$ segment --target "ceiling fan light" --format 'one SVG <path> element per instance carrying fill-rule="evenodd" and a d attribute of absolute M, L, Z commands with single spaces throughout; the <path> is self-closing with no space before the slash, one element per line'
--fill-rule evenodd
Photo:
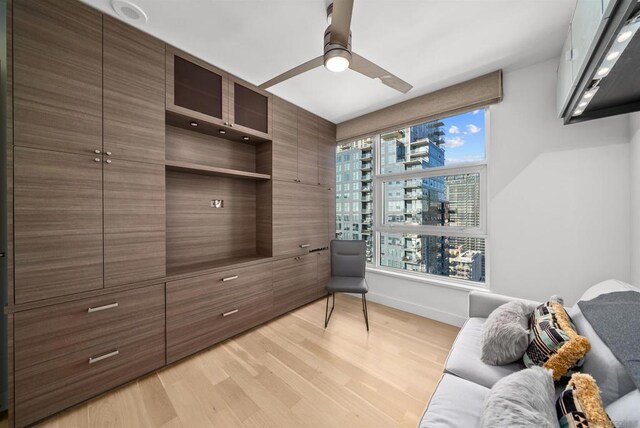
<path fill-rule="evenodd" d="M 324 58 L 324 64 L 327 69 L 333 72 L 340 72 L 344 71 L 349 68 L 350 64 L 351 56 L 350 52 L 344 49 L 333 49 L 333 50 L 326 52 Z"/>

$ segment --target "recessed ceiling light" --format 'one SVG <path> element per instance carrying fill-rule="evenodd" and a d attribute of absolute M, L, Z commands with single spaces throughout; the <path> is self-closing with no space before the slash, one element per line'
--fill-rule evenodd
<path fill-rule="evenodd" d="M 197 127 L 198 125 L 198 123 L 194 121 L 191 121 L 190 124 L 192 127 Z"/>
<path fill-rule="evenodd" d="M 249 137 L 248 136 L 244 136 L 241 138 L 245 141 L 248 141 L 249 139 Z"/>
<path fill-rule="evenodd" d="M 601 67 L 596 74 L 596 76 L 601 77 L 605 76 L 610 70 L 610 68 L 608 67 Z"/>
<path fill-rule="evenodd" d="M 226 134 L 226 131 L 222 129 L 221 128 L 218 132 L 221 134 Z"/>
<path fill-rule="evenodd" d="M 622 43 L 630 39 L 633 34 L 633 32 L 631 29 L 620 34 L 617 38 L 617 42 Z"/>
<path fill-rule="evenodd" d="M 112 7 L 118 16 L 127 20 L 143 23 L 147 22 L 148 18 L 145 12 L 138 6 L 128 1 L 124 0 L 113 0 L 111 3 Z"/>
<path fill-rule="evenodd" d="M 620 52 L 618 51 L 613 51 L 606 56 L 606 60 L 608 61 L 612 61 L 616 59 L 617 59 L 620 54 Z"/>

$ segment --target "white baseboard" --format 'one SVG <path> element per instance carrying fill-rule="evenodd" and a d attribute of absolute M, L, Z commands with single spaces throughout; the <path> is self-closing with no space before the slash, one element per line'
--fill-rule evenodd
<path fill-rule="evenodd" d="M 463 325 L 467 318 L 456 314 L 425 306 L 379 294 L 369 292 L 367 295 L 367 299 L 374 302 L 427 318 L 442 322 L 447 324 L 454 325 L 459 327 Z"/>

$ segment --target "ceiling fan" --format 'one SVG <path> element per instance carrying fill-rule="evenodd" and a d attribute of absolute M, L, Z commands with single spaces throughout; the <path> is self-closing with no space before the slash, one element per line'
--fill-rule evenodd
<path fill-rule="evenodd" d="M 302 73 L 323 65 L 329 70 L 335 72 L 341 72 L 349 68 L 373 79 L 377 79 L 384 84 L 398 91 L 406 94 L 413 86 L 370 61 L 351 51 L 351 32 L 350 27 L 354 0 L 335 0 L 327 9 L 327 18 L 329 25 L 324 34 L 324 54 L 279 75 L 259 86 L 264 89 L 275 85 Z"/>

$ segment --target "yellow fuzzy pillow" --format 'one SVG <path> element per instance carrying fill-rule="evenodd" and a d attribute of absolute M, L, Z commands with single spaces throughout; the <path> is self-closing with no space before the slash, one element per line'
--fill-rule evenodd
<path fill-rule="evenodd" d="M 600 392 L 594 379 L 590 375 L 581 373 L 576 373 L 572 375 L 568 385 L 556 402 L 556 410 L 561 428 L 580 428 L 586 426 L 593 428 L 615 428 L 605 410 L 600 396 Z"/>
<path fill-rule="evenodd" d="M 578 334 L 565 309 L 559 301 L 550 301 L 537 307 L 530 319 L 530 343 L 523 358 L 526 367 L 539 366 L 553 370 L 554 381 L 564 376 L 570 375 L 572 370 L 581 366 L 581 361 L 591 347 L 588 339 Z"/>

